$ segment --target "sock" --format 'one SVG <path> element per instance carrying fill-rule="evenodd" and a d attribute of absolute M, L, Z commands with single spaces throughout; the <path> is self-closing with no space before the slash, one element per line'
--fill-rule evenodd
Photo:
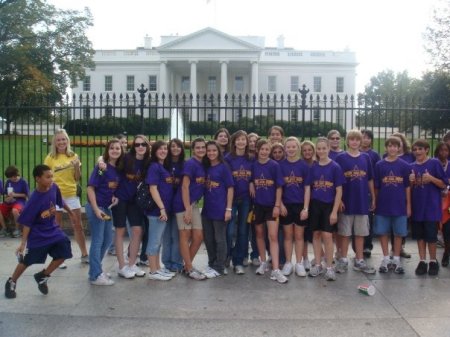
<path fill-rule="evenodd" d="M 342 262 L 347 263 L 348 262 L 348 258 L 346 257 L 342 257 L 341 260 Z"/>
<path fill-rule="evenodd" d="M 384 260 L 390 260 L 390 256 L 388 255 L 389 256 L 384 256 Z"/>
<path fill-rule="evenodd" d="M 400 260 L 400 256 L 395 256 L 393 257 L 394 261 L 399 262 Z"/>

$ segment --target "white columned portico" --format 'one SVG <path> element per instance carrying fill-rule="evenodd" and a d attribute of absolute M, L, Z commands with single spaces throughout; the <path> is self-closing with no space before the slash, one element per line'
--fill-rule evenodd
<path fill-rule="evenodd" d="M 191 60 L 190 63 L 190 91 L 193 96 L 193 99 L 196 100 L 197 93 L 197 65 L 198 61 L 196 60 Z"/>
<path fill-rule="evenodd" d="M 168 97 L 167 78 L 167 61 L 161 61 L 160 64 L 160 77 L 159 81 L 160 91 L 159 89 L 160 97 L 163 93 L 166 97 L 167 98 Z"/>

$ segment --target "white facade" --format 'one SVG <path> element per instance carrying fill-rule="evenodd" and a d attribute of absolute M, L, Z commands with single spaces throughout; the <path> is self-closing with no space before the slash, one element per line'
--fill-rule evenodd
<path fill-rule="evenodd" d="M 357 65 L 355 53 L 347 51 L 340 52 L 330 51 L 304 51 L 284 47 L 283 37 L 278 38 L 278 47 L 264 47 L 264 37 L 234 37 L 212 28 L 206 28 L 186 36 L 163 36 L 159 47 L 151 47 L 151 38 L 145 37 L 145 46 L 134 50 L 98 50 L 94 57 L 95 69 L 86 69 L 86 81 L 80 81 L 73 92 L 76 96 L 95 93 L 98 97 L 100 93 L 104 96 L 108 93 L 138 95 L 136 90 L 143 84 L 153 94 L 184 94 L 215 95 L 220 94 L 222 98 L 227 94 L 258 95 L 277 94 L 277 97 L 297 94 L 304 83 L 311 94 L 349 96 L 355 94 L 355 70 Z M 226 119 L 227 115 L 219 118 Z"/>

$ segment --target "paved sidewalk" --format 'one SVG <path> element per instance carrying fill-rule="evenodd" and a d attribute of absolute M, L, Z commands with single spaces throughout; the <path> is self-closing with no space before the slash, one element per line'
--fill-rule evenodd
<path fill-rule="evenodd" d="M 181 275 L 168 282 L 151 281 L 145 278 L 131 280 L 119 279 L 115 271 L 115 257 L 107 256 L 104 262 L 105 269 L 111 272 L 116 283 L 113 287 L 92 287 L 87 280 L 88 267 L 79 263 L 80 253 L 73 242 L 74 258 L 68 261 L 68 269 L 56 271 L 49 281 L 50 292 L 47 296 L 41 295 L 32 276 L 41 266 L 31 266 L 17 284 L 17 299 L 9 300 L 0 295 L 0 337 L 65 336 L 101 337 L 106 336 L 215 336 L 388 336 L 450 336 L 450 270 L 442 267 L 438 277 L 418 277 L 413 273 L 418 262 L 416 244 L 409 240 L 406 247 L 413 255 L 412 260 L 403 259 L 406 275 L 376 274 L 370 277 L 349 269 L 347 274 L 339 275 L 336 282 L 328 282 L 321 278 L 302 278 L 291 275 L 287 285 L 278 284 L 270 280 L 269 275 L 255 276 L 255 267 L 247 266 L 245 275 L 236 275 L 231 272 L 228 276 L 200 282 L 191 280 Z M 0 278 L 2 287 L 15 266 L 16 262 L 14 251 L 18 244 L 18 239 L 0 239 Z M 376 294 L 371 297 L 358 293 L 357 285 L 369 280 L 376 288 Z M 202 246 L 194 264 L 202 270 L 207 262 L 206 252 Z M 381 258 L 381 252 L 378 243 L 370 261 L 377 268 Z M 439 259 L 443 249 L 438 249 Z"/>

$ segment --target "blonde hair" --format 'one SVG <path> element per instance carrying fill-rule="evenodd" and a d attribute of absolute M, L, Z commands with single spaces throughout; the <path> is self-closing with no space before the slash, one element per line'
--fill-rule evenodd
<path fill-rule="evenodd" d="M 316 154 L 315 145 L 312 141 L 308 140 L 304 140 L 301 144 L 300 148 L 301 158 L 304 159 L 303 154 L 303 147 L 305 146 L 309 146 L 311 147 L 313 151 L 313 155 L 312 159 L 313 161 L 316 160 Z"/>
<path fill-rule="evenodd" d="M 405 136 L 404 134 L 398 132 L 394 133 L 391 135 L 400 139 L 402 143 L 402 152 L 406 154 L 411 152 L 411 146 L 409 142 Z"/>
<path fill-rule="evenodd" d="M 65 151 L 65 155 L 69 157 L 71 157 L 75 155 L 76 154 L 72 151 L 70 143 L 70 139 L 65 129 L 60 129 L 56 130 L 52 140 L 50 152 L 50 157 L 55 158 L 57 158 L 58 154 L 57 148 L 56 145 L 56 138 L 58 135 L 62 135 L 66 138 L 67 142 L 67 146 Z"/>
<path fill-rule="evenodd" d="M 348 147 L 348 143 L 349 139 L 358 139 L 361 143 L 363 137 L 361 131 L 356 129 L 353 129 L 349 131 L 346 136 L 346 144 Z"/>
<path fill-rule="evenodd" d="M 300 158 L 301 154 L 301 145 L 297 137 L 291 136 L 284 141 L 284 145 L 286 149 L 286 144 L 291 141 L 295 143 L 296 144 L 298 149 L 296 154 L 296 158 Z M 285 152 L 286 154 L 286 151 Z"/>

